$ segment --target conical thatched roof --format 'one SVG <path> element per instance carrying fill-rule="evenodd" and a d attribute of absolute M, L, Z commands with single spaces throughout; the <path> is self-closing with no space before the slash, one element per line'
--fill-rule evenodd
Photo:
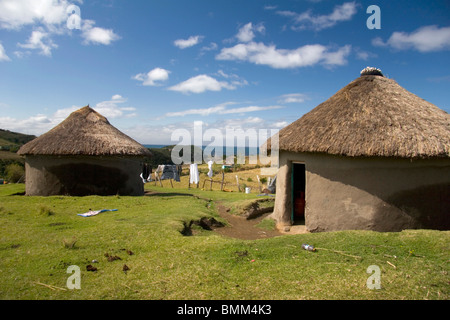
<path fill-rule="evenodd" d="M 450 157 L 450 118 L 449 114 L 401 87 L 393 80 L 384 77 L 381 73 L 377 75 L 361 72 L 361 76 L 340 90 L 330 98 L 296 121 L 279 131 L 279 150 L 298 152 L 321 152 L 335 155 L 354 156 L 376 156 L 414 158 L 435 157 Z"/>
<path fill-rule="evenodd" d="M 19 149 L 18 154 L 23 155 L 88 155 L 92 156 L 105 155 L 109 156 L 113 155 L 128 156 L 151 156 L 150 151 L 134 140 L 120 131 L 110 124 L 106 118 L 88 106 L 86 106 L 70 114 L 70 116 L 53 129 L 24 145 Z"/>

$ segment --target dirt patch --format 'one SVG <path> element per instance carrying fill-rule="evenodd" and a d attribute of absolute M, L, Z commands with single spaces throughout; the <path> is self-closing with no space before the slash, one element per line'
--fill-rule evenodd
<path fill-rule="evenodd" d="M 192 220 L 187 223 L 188 222 L 183 222 L 183 228 L 180 232 L 182 235 L 187 236 L 191 236 L 193 235 L 192 226 L 195 225 L 201 227 L 202 229 L 210 231 L 215 229 L 218 228 L 224 227 L 224 224 L 221 222 L 212 217 L 209 218 L 205 217 L 200 218 L 202 219 L 196 220 Z"/>
<path fill-rule="evenodd" d="M 251 240 L 269 238 L 291 233 L 282 232 L 278 230 L 264 230 L 257 227 L 259 223 L 273 212 L 273 207 L 274 199 L 262 199 L 250 201 L 237 208 L 239 214 L 229 214 L 230 209 L 219 203 L 215 203 L 220 217 L 227 221 L 227 226 L 211 217 L 210 218 L 204 217 L 198 220 L 184 221 L 183 227 L 179 232 L 185 236 L 191 236 L 195 234 L 195 228 L 193 231 L 193 226 L 198 226 L 205 230 L 212 230 L 223 236 L 247 240 Z M 160 193 L 156 191 L 146 191 L 145 196 L 177 196 L 175 195 L 192 196 L 207 201 L 208 208 L 212 200 L 200 198 L 192 194 L 175 193 Z"/>
<path fill-rule="evenodd" d="M 215 229 L 215 232 L 224 236 L 241 239 L 247 240 L 251 240 L 267 238 L 283 235 L 282 233 L 277 230 L 263 230 L 255 226 L 258 224 L 266 217 L 270 214 L 270 212 L 262 214 L 257 217 L 253 219 L 248 219 L 243 216 L 239 216 L 228 213 L 228 209 L 222 205 L 217 204 L 218 212 L 220 216 L 228 222 L 228 225 L 222 228 Z"/>
<path fill-rule="evenodd" d="M 239 214 L 243 216 L 248 220 L 257 218 L 264 214 L 273 212 L 274 206 L 274 199 L 259 199 L 257 200 L 253 200 L 250 202 L 248 202 L 240 208 L 239 208 L 241 212 L 237 214 Z"/>

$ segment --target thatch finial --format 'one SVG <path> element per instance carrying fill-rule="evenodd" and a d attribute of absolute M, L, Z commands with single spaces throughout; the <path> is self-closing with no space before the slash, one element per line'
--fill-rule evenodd
<path fill-rule="evenodd" d="M 384 76 L 380 69 L 372 67 L 367 67 L 362 70 L 361 70 L 360 74 L 361 76 L 368 75 L 376 75 L 384 77 Z"/>

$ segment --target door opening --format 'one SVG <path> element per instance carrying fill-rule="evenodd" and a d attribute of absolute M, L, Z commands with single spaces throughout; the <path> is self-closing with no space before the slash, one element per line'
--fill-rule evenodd
<path fill-rule="evenodd" d="M 305 164 L 301 163 L 293 163 L 292 166 L 292 216 L 291 216 L 293 224 L 305 224 L 305 210 L 306 200 L 305 196 L 306 184 L 306 171 Z"/>

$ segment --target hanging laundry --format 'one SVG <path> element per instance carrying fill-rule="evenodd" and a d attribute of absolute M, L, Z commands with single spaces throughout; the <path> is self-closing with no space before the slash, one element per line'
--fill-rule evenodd
<path fill-rule="evenodd" d="M 268 186 L 267 188 L 272 194 L 276 193 L 276 180 L 277 176 L 275 174 L 275 176 Z"/>
<path fill-rule="evenodd" d="M 177 165 L 164 165 L 163 171 L 161 176 L 161 180 L 172 179 L 176 181 L 180 182 L 180 178 L 178 172 Z"/>
<path fill-rule="evenodd" d="M 179 183 L 180 179 L 180 178 L 182 174 L 182 165 L 177 165 L 178 180 L 177 180 Z"/>
<path fill-rule="evenodd" d="M 199 176 L 198 165 L 195 163 L 190 165 L 190 183 L 194 183 L 195 184 L 199 183 Z"/>
<path fill-rule="evenodd" d="M 213 174 L 212 166 L 214 162 L 211 160 L 209 161 L 208 162 L 208 166 L 209 170 L 207 176 L 208 174 L 208 177 L 212 178 Z"/>
<path fill-rule="evenodd" d="M 151 175 L 152 171 L 151 167 L 146 163 L 144 163 L 143 166 L 143 170 L 142 174 L 144 178 L 145 179 L 149 179 L 147 178 Z"/>
<path fill-rule="evenodd" d="M 148 182 L 152 181 L 152 176 L 151 178 L 152 172 L 152 168 L 146 162 L 143 166 L 143 170 L 141 174 L 140 173 L 140 178 L 141 178 L 144 184 Z"/>
<path fill-rule="evenodd" d="M 160 173 L 161 171 L 161 174 L 164 170 L 165 165 L 158 165 L 157 169 L 156 169 L 155 173 Z"/>

